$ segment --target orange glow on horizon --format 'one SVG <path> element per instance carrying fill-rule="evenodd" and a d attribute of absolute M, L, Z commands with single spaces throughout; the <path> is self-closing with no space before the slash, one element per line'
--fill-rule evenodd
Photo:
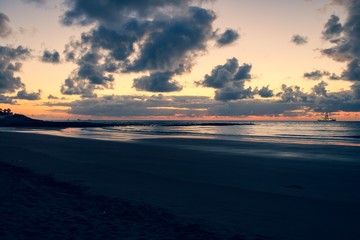
<path fill-rule="evenodd" d="M 33 108 L 27 108 L 23 105 L 19 105 L 15 106 L 5 106 L 1 108 L 9 108 L 13 111 L 11 112 L 25 115 L 29 117 L 44 120 L 125 120 L 145 120 L 154 121 L 158 120 L 179 121 L 316 121 L 319 117 L 323 116 L 323 113 L 319 113 L 311 112 L 306 115 L 296 116 L 287 116 L 282 114 L 275 116 L 251 116 L 253 115 L 245 116 L 196 116 L 194 117 L 181 115 L 173 116 L 133 116 L 121 117 L 101 116 L 85 115 L 71 114 L 66 112 L 66 110 L 53 111 L 48 109 L 42 108 L 37 109 Z M 329 114 L 335 118 L 339 121 L 360 121 L 360 113 L 356 112 L 334 112 Z"/>

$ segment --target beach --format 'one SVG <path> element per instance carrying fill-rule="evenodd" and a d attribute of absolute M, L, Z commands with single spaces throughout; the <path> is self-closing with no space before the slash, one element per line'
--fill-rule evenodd
<path fill-rule="evenodd" d="M 145 239 L 356 239 L 360 236 L 359 220 L 360 212 L 360 150 L 358 146 L 352 146 L 256 142 L 185 138 L 148 138 L 130 142 L 110 141 L 61 137 L 29 133 L 0 132 L 0 145 L 2 174 L 3 198 L 7 204 L 2 206 L 0 211 L 16 219 L 2 218 L 1 225 L 27 229 L 23 236 L 51 233 L 52 239 Z M 2 235 L 12 239 L 27 239 L 16 236 L 16 232 L 6 231 L 3 227 Z M 49 217 L 49 225 L 45 220 L 39 225 L 36 220 L 45 216 Z M 47 209 L 45 214 L 32 209 Z M 85 207 L 78 209 L 73 206 L 77 204 Z M 99 232 L 95 234 L 97 226 L 101 226 Z M 39 205 L 30 205 L 38 201 Z M 126 214 L 124 209 L 131 209 Z M 87 221 L 81 220 L 84 215 Z M 54 227 L 53 222 L 59 224 Z"/>

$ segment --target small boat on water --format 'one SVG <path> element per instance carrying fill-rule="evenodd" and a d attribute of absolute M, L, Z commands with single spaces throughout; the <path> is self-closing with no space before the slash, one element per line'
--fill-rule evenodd
<path fill-rule="evenodd" d="M 336 121 L 336 119 L 334 118 L 329 117 L 329 114 L 326 112 L 324 117 L 317 118 L 319 119 L 317 121 L 324 122 L 328 122 L 331 121 L 329 122 Z"/>

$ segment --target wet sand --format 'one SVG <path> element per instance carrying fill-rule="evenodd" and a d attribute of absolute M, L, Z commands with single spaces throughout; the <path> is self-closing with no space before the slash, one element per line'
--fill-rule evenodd
<path fill-rule="evenodd" d="M 107 239 L 233 239 L 263 239 L 357 239 L 360 234 L 359 224 L 360 206 L 360 162 L 358 158 L 360 151 L 358 147 L 245 142 L 193 139 L 148 139 L 136 142 L 116 142 L 57 137 L 37 134 L 0 132 L 0 144 L 2 177 L 1 182 L 4 187 L 1 195 L 4 200 L 0 211 L 16 218 L 2 217 L 1 226 L 14 226 L 13 231 L 6 231 L 8 239 L 25 239 L 14 237 L 16 227 L 23 226 L 31 233 L 24 234 L 53 234 L 53 239 L 76 236 L 81 239 L 88 239 L 85 234 L 92 226 L 101 225 L 100 231 L 89 235 L 106 234 Z M 130 214 L 122 214 L 129 206 L 134 215 L 131 223 L 126 224 Z M 111 217 L 107 218 L 96 214 L 104 209 Z M 53 216 L 47 225 L 43 218 L 47 216 Z M 49 175 L 57 180 L 52 180 L 42 177 Z M 88 210 L 76 210 L 79 205 Z M 86 187 L 86 191 L 72 185 Z M 47 209 L 44 214 L 40 214 L 41 209 Z M 42 218 L 43 224 L 37 224 Z M 88 220 L 83 221 L 82 215 Z"/>

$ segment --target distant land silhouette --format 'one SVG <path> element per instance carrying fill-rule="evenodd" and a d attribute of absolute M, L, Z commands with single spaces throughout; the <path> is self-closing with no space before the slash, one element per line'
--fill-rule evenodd
<path fill-rule="evenodd" d="M 0 127 L 24 127 L 47 128 L 76 128 L 93 127 L 116 126 L 116 124 L 108 123 L 96 123 L 92 122 L 72 121 L 46 121 L 34 119 L 28 117 L 24 115 L 18 114 L 12 114 L 10 115 L 4 116 L 0 118 Z"/>
<path fill-rule="evenodd" d="M 130 122 L 126 121 L 122 122 L 117 121 L 111 122 L 104 122 L 82 121 L 78 120 L 68 121 L 48 121 L 33 119 L 21 114 L 16 114 L 11 113 L 7 114 L 0 114 L 0 127 L 7 127 L 40 128 L 78 128 L 101 127 L 126 126 L 134 126 L 143 125 L 144 123 L 133 121 L 135 122 Z M 248 122 L 184 122 L 180 122 L 176 121 L 178 122 L 170 123 L 170 122 L 163 126 L 220 126 L 243 125 L 254 125 L 254 123 Z"/>

